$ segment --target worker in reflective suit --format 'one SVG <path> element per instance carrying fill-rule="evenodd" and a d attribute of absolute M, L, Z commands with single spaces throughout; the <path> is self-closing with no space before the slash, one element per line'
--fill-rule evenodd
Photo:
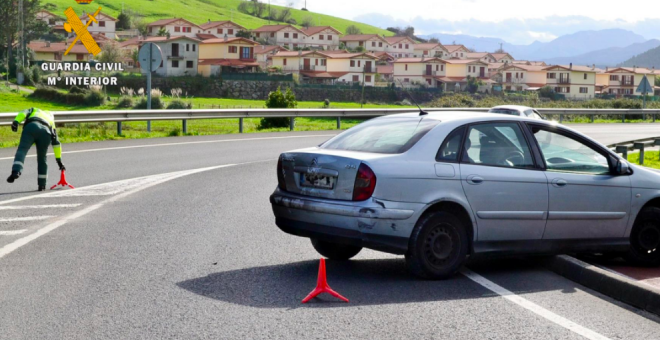
<path fill-rule="evenodd" d="M 7 182 L 12 183 L 20 176 L 23 169 L 25 158 L 27 153 L 33 144 L 36 144 L 37 151 L 38 173 L 38 190 L 41 191 L 45 190 L 47 179 L 47 155 L 48 147 L 52 144 L 56 160 L 60 170 L 66 170 L 61 160 L 61 144 L 58 138 L 56 130 L 54 117 L 52 113 L 35 108 L 31 108 L 26 110 L 19 112 L 11 126 L 12 130 L 16 132 L 20 123 L 25 122 L 21 136 L 20 142 L 15 157 L 11 175 L 7 178 Z"/>

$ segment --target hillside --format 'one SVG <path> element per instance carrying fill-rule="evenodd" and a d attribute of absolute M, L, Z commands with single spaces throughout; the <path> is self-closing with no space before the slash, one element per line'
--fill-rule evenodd
<path fill-rule="evenodd" d="M 101 6 L 104 12 L 115 17 L 121 12 L 122 4 L 127 8 L 142 14 L 148 22 L 166 18 L 182 17 L 197 24 L 201 24 L 209 20 L 215 21 L 226 20 L 231 20 L 250 29 L 259 27 L 268 24 L 267 20 L 240 13 L 236 8 L 243 0 L 139 0 L 121 2 L 114 0 L 96 0 L 89 5 L 78 5 L 72 0 L 42 0 L 42 4 L 51 3 L 57 6 L 56 14 L 63 13 L 65 9 L 71 6 L 80 14 L 83 10 L 92 11 Z M 369 25 L 318 13 L 303 11 L 299 9 L 292 9 L 291 17 L 299 23 L 306 17 L 312 17 L 314 25 L 328 25 L 344 32 L 348 26 L 354 25 L 361 29 L 363 33 L 370 33 L 388 35 L 393 35 L 392 32 Z M 281 11 L 284 7 L 272 5 L 277 10 Z"/>
<path fill-rule="evenodd" d="M 655 48 L 647 51 L 643 53 L 633 57 L 622 63 L 622 66 L 632 66 L 645 67 L 649 68 L 654 67 L 657 69 L 660 69 L 660 46 Z"/>
<path fill-rule="evenodd" d="M 545 59 L 545 61 L 551 64 L 567 64 L 572 63 L 580 65 L 590 65 L 595 64 L 599 67 L 611 66 L 615 66 L 630 58 L 660 46 L 660 40 L 654 39 L 641 43 L 637 43 L 624 47 L 613 47 L 595 51 L 580 55 L 569 57 L 553 58 Z M 660 64 L 660 55 L 656 54 L 655 59 L 656 65 Z"/>

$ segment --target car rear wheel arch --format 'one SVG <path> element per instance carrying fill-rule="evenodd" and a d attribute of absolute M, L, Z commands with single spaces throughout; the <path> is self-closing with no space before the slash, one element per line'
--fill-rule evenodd
<path fill-rule="evenodd" d="M 440 211 L 442 211 L 450 213 L 457 217 L 465 227 L 468 235 L 468 253 L 473 254 L 473 243 L 475 232 L 475 224 L 467 209 L 462 204 L 453 201 L 443 200 L 431 204 L 420 216 L 419 220 L 423 219 L 428 214 Z"/>

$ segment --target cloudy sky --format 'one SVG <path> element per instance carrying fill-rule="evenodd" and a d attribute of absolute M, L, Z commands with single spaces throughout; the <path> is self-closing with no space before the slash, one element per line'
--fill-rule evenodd
<path fill-rule="evenodd" d="M 619 28 L 633 31 L 647 38 L 660 38 L 660 0 L 634 0 L 625 2 L 609 0 L 561 0 L 541 1 L 519 0 L 396 0 L 306 0 L 308 8 L 312 11 L 360 21 L 381 27 L 411 25 L 415 27 L 417 34 L 443 33 L 466 34 L 485 37 L 497 37 L 516 44 L 529 44 L 535 40 L 548 41 L 562 35 L 584 30 Z M 285 5 L 293 3 L 296 8 L 303 8 L 305 0 L 271 0 L 273 4 Z"/>

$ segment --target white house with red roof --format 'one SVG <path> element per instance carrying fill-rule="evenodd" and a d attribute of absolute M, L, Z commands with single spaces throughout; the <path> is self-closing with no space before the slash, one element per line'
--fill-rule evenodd
<path fill-rule="evenodd" d="M 651 86 L 655 86 L 655 82 L 656 76 L 660 76 L 660 72 L 654 69 L 643 68 L 639 67 L 617 67 L 619 68 L 608 69 L 604 72 L 609 76 L 609 82 L 605 91 L 611 94 L 620 95 L 640 95 L 642 94 L 636 91 L 645 75 L 650 82 Z"/>
<path fill-rule="evenodd" d="M 184 36 L 193 38 L 197 38 L 196 35 L 204 32 L 200 26 L 182 18 L 172 18 L 170 19 L 162 19 L 151 23 L 147 25 L 148 31 L 148 36 L 158 36 L 159 31 L 163 29 L 173 37 Z"/>
<path fill-rule="evenodd" d="M 42 9 L 36 13 L 36 19 L 44 22 L 51 28 L 56 28 L 54 27 L 58 26 L 63 29 L 63 25 L 67 20 L 62 16 L 60 16 L 46 10 Z"/>
<path fill-rule="evenodd" d="M 537 90 L 547 85 L 547 75 L 546 66 L 519 64 L 505 64 L 505 66 L 500 69 L 502 86 L 504 91 L 514 91 Z"/>
<path fill-rule="evenodd" d="M 301 48 L 305 47 L 306 39 L 306 34 L 301 30 L 291 25 L 265 25 L 253 30 L 252 31 L 252 36 L 254 41 L 262 41 L 268 44 L 283 46 L 289 49 Z"/>
<path fill-rule="evenodd" d="M 409 37 L 402 36 L 404 37 L 386 37 L 382 38 L 387 42 L 388 47 L 385 51 L 391 54 L 398 58 L 406 58 L 414 56 L 414 45 L 417 43 Z"/>
<path fill-rule="evenodd" d="M 362 83 L 364 80 L 365 86 L 373 86 L 376 81 L 376 65 L 377 57 L 368 53 L 347 53 L 343 51 L 282 51 L 272 56 L 272 66 L 281 68 L 283 72 L 299 74 L 303 82 L 328 84 L 347 83 Z"/>
<path fill-rule="evenodd" d="M 116 39 L 116 25 L 117 19 L 106 14 L 101 11 L 95 18 L 97 22 L 92 21 L 88 27 L 88 31 L 93 35 L 100 35 L 105 36 L 112 39 Z M 86 14 L 80 18 L 84 25 L 86 24 L 90 17 Z"/>
<path fill-rule="evenodd" d="M 36 61 L 89 61 L 91 56 L 87 50 L 79 40 L 71 49 L 68 55 L 64 56 L 64 54 L 70 44 L 66 42 L 53 43 L 44 41 L 33 41 L 28 44 L 27 48 L 33 52 L 32 59 Z"/>
<path fill-rule="evenodd" d="M 553 88 L 556 93 L 559 93 L 570 99 L 587 99 L 594 98 L 595 94 L 596 80 L 596 74 L 600 71 L 594 67 L 571 65 L 557 65 L 545 67 L 546 75 L 546 81 L 547 85 Z"/>
<path fill-rule="evenodd" d="M 254 47 L 254 52 L 255 58 L 259 65 L 262 69 L 266 69 L 272 65 L 272 59 L 271 57 L 281 51 L 288 51 L 287 49 L 281 46 L 277 45 L 259 45 Z"/>
<path fill-rule="evenodd" d="M 448 59 L 452 58 L 461 59 L 467 59 L 467 56 L 470 51 L 468 48 L 463 45 L 443 45 L 448 52 L 450 54 L 444 58 Z"/>
<path fill-rule="evenodd" d="M 396 86 L 411 87 L 442 87 L 443 83 L 439 80 L 446 76 L 446 61 L 437 57 L 415 57 L 411 58 L 400 58 L 393 63 L 393 78 Z"/>
<path fill-rule="evenodd" d="M 490 64 L 491 63 L 498 63 L 497 58 L 490 53 L 486 52 L 468 52 L 467 55 L 467 59 L 474 59 L 482 61 Z"/>
<path fill-rule="evenodd" d="M 213 35 L 213 37 L 218 38 L 235 38 L 237 33 L 241 31 L 247 31 L 246 28 L 232 21 L 213 21 L 209 20 L 208 22 L 200 25 L 199 26 L 202 30 L 201 34 Z"/>
<path fill-rule="evenodd" d="M 388 52 L 389 44 L 384 38 L 379 35 L 375 34 L 359 34 L 355 35 L 345 35 L 338 40 L 342 43 L 348 48 L 354 50 L 361 46 L 365 51 L 372 52 Z"/>
<path fill-rule="evenodd" d="M 301 31 L 306 35 L 304 38 L 304 47 L 316 47 L 321 48 L 324 50 L 334 50 L 338 49 L 340 43 L 339 38 L 342 33 L 338 30 L 330 26 L 313 26 L 306 28 L 302 28 Z"/>
<path fill-rule="evenodd" d="M 436 58 L 448 58 L 449 54 L 447 50 L 442 44 L 438 43 L 418 43 L 413 45 L 413 57 L 419 58 L 423 57 L 430 58 L 438 57 Z"/>
<path fill-rule="evenodd" d="M 199 48 L 200 40 L 192 37 L 182 36 L 172 36 L 170 37 L 149 37 L 141 41 L 141 43 L 154 43 L 160 47 L 162 52 L 163 60 L 159 68 L 155 71 L 157 75 L 166 76 L 173 76 L 196 75 L 198 72 Z"/>

